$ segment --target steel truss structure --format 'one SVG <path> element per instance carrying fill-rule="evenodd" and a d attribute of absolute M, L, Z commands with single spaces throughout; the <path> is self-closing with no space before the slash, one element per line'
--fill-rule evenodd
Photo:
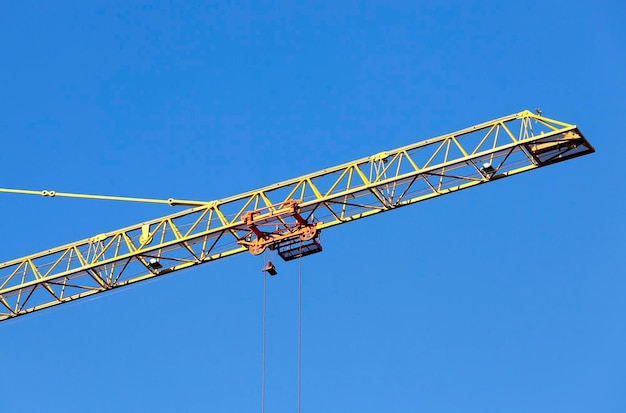
<path fill-rule="evenodd" d="M 285 260 L 320 251 L 319 232 L 327 228 L 493 181 L 594 152 L 593 148 L 576 126 L 524 111 L 449 134 L 385 152 L 228 198 L 204 203 L 191 209 L 0 264 L 0 321 L 103 292 L 246 251 L 259 254 L 266 248 L 277 249 Z"/>

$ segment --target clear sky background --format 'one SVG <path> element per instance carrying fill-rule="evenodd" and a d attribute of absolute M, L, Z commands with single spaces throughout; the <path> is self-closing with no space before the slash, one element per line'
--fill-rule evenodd
<path fill-rule="evenodd" d="M 302 412 L 626 412 L 626 327 L 624 152 L 626 6 L 620 1 L 499 2 L 375 1 L 292 2 L 260 1 L 4 1 L 0 2 L 0 187 L 160 198 L 214 200 L 538 106 L 546 116 L 578 125 L 598 152 L 592 155 L 328 230 L 323 235 L 324 252 L 302 260 L 304 284 Z M 242 254 L 162 278 L 0 324 L 2 375 L 1 412 L 249 412 L 261 410 L 262 258 Z M 172 207 L 1 194 L 0 262 L 175 212 Z M 280 275 L 268 280 L 267 412 L 296 412 L 298 261 L 278 264 Z"/>

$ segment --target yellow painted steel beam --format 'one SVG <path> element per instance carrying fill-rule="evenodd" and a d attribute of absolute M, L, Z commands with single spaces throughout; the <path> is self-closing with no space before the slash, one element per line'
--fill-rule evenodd
<path fill-rule="evenodd" d="M 291 201 L 298 201 L 300 215 L 309 222 L 316 221 L 318 229 L 324 229 L 482 184 L 594 152 L 593 148 L 575 125 L 568 124 L 523 111 L 519 113 L 393 150 L 388 150 L 354 161 L 238 195 L 206 203 L 200 202 L 193 208 L 118 230 L 96 235 L 87 239 L 0 264 L 0 321 L 138 282 L 246 251 L 239 242 L 251 233 L 243 218 L 248 212 L 264 208 L 268 215 L 280 215 L 282 206 Z"/>

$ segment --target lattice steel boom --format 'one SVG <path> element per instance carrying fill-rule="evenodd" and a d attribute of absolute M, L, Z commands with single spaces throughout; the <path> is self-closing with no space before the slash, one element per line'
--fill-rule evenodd
<path fill-rule="evenodd" d="M 267 248 L 275 249 L 286 260 L 320 251 L 319 232 L 327 228 L 555 163 L 595 152 L 593 148 L 576 126 L 524 111 L 453 133 L 385 152 L 242 194 L 204 204 L 184 211 L 0 264 L 0 321 L 155 277 L 245 251 L 259 254 Z"/>

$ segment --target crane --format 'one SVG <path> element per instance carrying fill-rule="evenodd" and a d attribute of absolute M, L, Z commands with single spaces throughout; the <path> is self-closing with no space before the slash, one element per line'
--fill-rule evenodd
<path fill-rule="evenodd" d="M 0 192 L 36 194 L 48 197 L 61 196 L 164 203 L 189 208 L 176 213 L 9 261 L 0 264 L 0 321 L 6 320 L 132 284 L 247 251 L 256 256 L 269 249 L 287 261 L 322 251 L 320 233 L 328 228 L 483 184 L 592 153 L 594 149 L 576 126 L 562 122 L 526 110 L 521 112 L 479 124 L 462 130 L 370 156 L 227 198 L 205 202 L 172 199 L 159 200 L 59 193 L 54 191 L 32 191 L 4 189 Z"/>

